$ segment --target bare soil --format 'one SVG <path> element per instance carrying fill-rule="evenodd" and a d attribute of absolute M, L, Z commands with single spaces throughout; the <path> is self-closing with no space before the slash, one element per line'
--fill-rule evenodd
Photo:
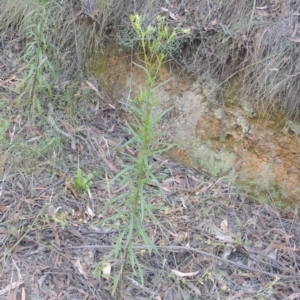
<path fill-rule="evenodd" d="M 212 79 L 194 79 L 182 74 L 170 64 L 165 64 L 160 71 L 159 84 L 163 84 L 155 90 L 159 103 L 153 114 L 158 114 L 172 107 L 171 112 L 163 119 L 159 126 L 159 130 L 163 132 L 165 139 L 177 144 L 179 149 L 170 153 L 175 160 L 187 163 L 200 171 L 202 167 L 215 176 L 220 176 L 230 169 L 227 177 L 236 179 L 241 187 L 255 198 L 275 201 L 277 205 L 297 207 L 299 203 L 300 171 L 299 149 L 300 145 L 299 137 L 300 131 L 300 123 L 288 120 L 281 115 L 270 115 L 261 108 L 254 107 L 250 101 L 243 101 L 233 92 L 237 90 L 233 83 L 223 90 L 223 96 L 217 95 L 217 82 Z M 143 86 L 144 76 L 142 70 L 132 63 L 132 60 L 139 64 L 139 57 L 132 58 L 128 52 L 119 53 L 109 48 L 105 54 L 95 58 L 94 65 L 94 73 L 111 98 L 117 103 L 121 102 L 122 118 L 129 119 L 130 115 L 126 105 L 130 100 L 135 98 Z"/>

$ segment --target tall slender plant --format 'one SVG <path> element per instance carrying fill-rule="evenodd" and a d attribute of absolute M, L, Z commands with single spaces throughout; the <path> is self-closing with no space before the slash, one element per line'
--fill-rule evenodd
<path fill-rule="evenodd" d="M 140 238 L 144 242 L 147 247 L 149 252 L 156 250 L 155 245 L 148 235 L 145 226 L 145 219 L 150 220 L 160 227 L 159 222 L 155 216 L 154 211 L 162 207 L 152 206 L 148 203 L 149 183 L 154 183 L 162 195 L 163 192 L 157 179 L 153 172 L 150 162 L 150 158 L 169 149 L 172 145 L 164 143 L 159 141 L 159 133 L 157 133 L 156 126 L 166 111 L 156 116 L 153 116 L 153 109 L 159 102 L 155 94 L 155 90 L 160 68 L 165 60 L 167 47 L 174 39 L 180 30 L 174 29 L 170 30 L 162 17 L 157 19 L 157 26 L 143 26 L 143 17 L 136 15 L 132 15 L 130 19 L 138 40 L 142 53 L 142 64 L 135 64 L 145 72 L 145 80 L 143 88 L 137 98 L 131 101 L 130 107 L 134 114 L 136 120 L 131 124 L 126 123 L 133 137 L 123 146 L 130 146 L 135 149 L 136 155 L 131 157 L 131 164 L 120 172 L 114 179 L 115 182 L 119 178 L 120 184 L 128 186 L 127 191 L 110 201 L 107 206 L 121 202 L 123 207 L 122 211 L 111 218 L 126 220 L 127 224 L 117 239 L 115 249 L 108 255 L 118 257 L 122 252 L 125 256 L 124 263 L 128 256 L 133 270 L 138 272 L 142 282 L 144 277 L 142 267 L 138 261 L 137 257 L 134 250 L 134 242 Z M 123 263 L 122 269 L 115 278 L 113 292 L 115 292 L 123 270 L 124 265 Z M 101 270 L 101 266 L 96 271 L 96 275 Z"/>
<path fill-rule="evenodd" d="M 50 45 L 45 33 L 45 29 L 47 18 L 49 18 L 47 11 L 47 5 L 46 0 L 42 0 L 39 2 L 35 3 L 36 9 L 32 11 L 25 16 L 25 19 L 28 19 L 28 26 L 25 30 L 25 37 L 28 42 L 23 55 L 23 59 L 28 59 L 27 65 L 24 67 L 29 70 L 27 76 L 22 81 L 19 87 L 21 94 L 19 97 L 19 104 L 23 97 L 27 97 L 27 102 L 33 106 L 40 114 L 42 110 L 40 99 L 40 96 L 45 94 L 45 91 L 50 96 L 52 96 L 52 90 L 46 78 L 50 73 L 54 73 L 54 68 L 48 57 Z"/>

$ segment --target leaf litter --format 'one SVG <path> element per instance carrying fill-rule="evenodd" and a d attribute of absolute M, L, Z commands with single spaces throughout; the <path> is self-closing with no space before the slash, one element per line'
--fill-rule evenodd
<path fill-rule="evenodd" d="M 1 299 L 93 299 L 232 299 L 247 298 L 256 299 L 298 299 L 300 287 L 300 224 L 297 212 L 281 212 L 265 204 L 257 204 L 249 197 L 239 192 L 222 177 L 214 179 L 203 173 L 195 171 L 169 159 L 165 156 L 153 158 L 151 163 L 167 196 L 168 201 L 164 202 L 152 192 L 158 188 L 154 183 L 147 186 L 151 205 L 163 205 L 166 209 L 156 211 L 156 216 L 164 228 L 162 232 L 149 220 L 144 220 L 147 233 L 155 243 L 158 251 L 148 254 L 141 240 L 136 236 L 135 248 L 139 262 L 145 271 L 143 284 L 128 263 L 125 267 L 118 298 L 111 295 L 112 277 L 119 272 L 123 257 L 104 261 L 101 277 L 94 277 L 95 267 L 115 245 L 116 238 L 122 230 L 122 220 L 116 220 L 99 227 L 99 221 L 115 215 L 122 206 L 103 208 L 107 202 L 128 188 L 109 181 L 113 176 L 129 164 L 128 155 L 136 155 L 133 149 L 119 148 L 130 135 L 117 111 L 117 107 L 93 83 L 92 78 L 85 82 L 94 93 L 89 94 L 90 100 L 99 103 L 96 113 L 83 102 L 77 106 L 81 131 L 73 131 L 74 126 L 60 108 L 56 108 L 55 123 L 63 125 L 76 140 L 78 150 L 74 151 L 69 140 L 64 141 L 62 152 L 51 162 L 45 155 L 37 157 L 28 173 L 18 149 L 11 148 L 8 156 L 1 152 L 0 234 L 1 241 L 0 246 L 0 293 Z M 13 124 L 14 142 L 21 141 L 34 152 L 35 145 L 31 148 L 31 133 L 38 129 L 43 140 L 49 132 L 56 133 L 49 124 L 37 119 L 35 123 L 20 117 L 18 123 Z M 86 193 L 76 191 L 69 179 L 76 177 L 78 161 L 87 174 L 96 174 L 93 178 L 93 184 Z M 8 87 L 0 93 L 13 103 L 15 98 Z"/>

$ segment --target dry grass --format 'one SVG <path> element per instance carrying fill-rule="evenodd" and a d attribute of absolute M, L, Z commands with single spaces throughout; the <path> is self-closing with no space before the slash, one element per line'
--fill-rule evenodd
<path fill-rule="evenodd" d="M 168 6 L 164 1 L 133 1 L 125 2 L 114 0 L 108 1 L 97 1 L 95 19 L 88 17 L 80 24 L 78 14 L 81 8 L 79 1 L 69 1 L 49 2 L 48 8 L 50 17 L 48 21 L 47 37 L 60 51 L 53 53 L 54 57 L 65 70 L 74 64 L 74 56 L 79 68 L 83 67 L 84 59 L 91 54 L 101 50 L 108 43 L 119 43 L 131 48 L 134 38 L 129 20 L 129 14 L 136 13 L 146 15 L 145 24 L 154 23 L 156 15 L 164 15 L 171 27 L 178 27 L 189 28 L 191 32 L 190 38 L 183 37 L 178 39 L 169 50 L 169 56 L 190 73 L 196 76 L 210 76 L 223 84 L 234 76 L 238 76 L 240 81 L 240 96 L 263 107 L 267 113 L 282 112 L 289 117 L 299 117 L 299 49 L 298 8 L 295 1 L 276 3 L 267 0 L 262 6 L 254 1 L 245 0 L 215 1 L 170 1 Z M 26 16 L 29 12 L 33 14 L 36 7 L 33 1 L 21 1 L 13 0 L 8 2 L 4 1 L 0 2 L 1 32 L 8 28 L 23 32 L 28 27 Z"/>

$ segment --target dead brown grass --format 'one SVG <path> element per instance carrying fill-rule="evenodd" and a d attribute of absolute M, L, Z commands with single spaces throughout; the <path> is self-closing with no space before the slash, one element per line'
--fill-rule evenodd
<path fill-rule="evenodd" d="M 49 12 L 53 20 L 49 20 L 48 39 L 59 49 L 55 58 L 60 64 L 71 66 L 75 58 L 80 70 L 83 66 L 84 59 L 91 54 L 101 50 L 108 43 L 115 43 L 116 47 L 127 45 L 132 48 L 134 38 L 128 16 L 134 13 L 146 15 L 145 23 L 155 22 L 155 17 L 159 15 L 165 16 L 170 26 L 187 28 L 191 30 L 190 38 L 183 37 L 178 39 L 169 50 L 169 56 L 178 64 L 194 76 L 207 76 L 215 78 L 222 85 L 234 76 L 238 76 L 240 83 L 239 91 L 241 97 L 263 106 L 267 113 L 282 112 L 287 116 L 299 118 L 299 50 L 300 35 L 298 25 L 298 10 L 297 1 L 279 2 L 266 1 L 261 5 L 254 1 L 244 0 L 216 1 L 212 0 L 206 1 L 171 1 L 166 5 L 165 1 L 126 1 L 109 0 L 111 1 L 98 1 L 93 18 L 88 16 L 81 20 L 78 15 L 81 8 L 79 1 L 71 1 L 49 2 Z M 12 30 L 25 29 L 27 25 L 24 18 L 28 13 L 33 13 L 36 6 L 33 1 L 4 1 L 0 2 L 0 15 L 2 22 L 0 26 L 0 32 L 6 30 L 8 26 Z"/>

